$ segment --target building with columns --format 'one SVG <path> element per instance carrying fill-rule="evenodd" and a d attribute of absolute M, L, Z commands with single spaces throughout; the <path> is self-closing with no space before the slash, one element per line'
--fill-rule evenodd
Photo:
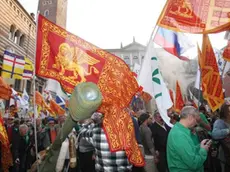
<path fill-rule="evenodd" d="M 34 17 L 34 14 L 29 14 L 20 3 L 18 0 L 0 0 L 0 6 L 1 10 L 0 11 L 0 71 L 2 65 L 3 59 L 3 55 L 5 50 L 18 55 L 28 57 L 33 63 L 35 60 L 34 54 L 35 50 L 36 30 L 36 25 Z M 27 80 L 7 79 L 3 79 L 9 84 L 13 85 L 15 90 L 21 92 L 23 91 L 23 88 L 26 88 L 28 94 L 32 94 L 32 80 Z M 40 92 L 42 91 L 44 86 L 45 80 L 41 78 L 36 78 L 36 86 Z"/>
<path fill-rule="evenodd" d="M 123 47 L 122 42 L 120 49 L 104 49 L 107 51 L 119 57 L 125 61 L 129 66 L 132 71 L 135 63 L 141 66 L 142 62 L 143 59 L 146 51 L 146 46 L 143 45 L 135 41 L 135 37 L 133 37 L 133 42 Z"/>

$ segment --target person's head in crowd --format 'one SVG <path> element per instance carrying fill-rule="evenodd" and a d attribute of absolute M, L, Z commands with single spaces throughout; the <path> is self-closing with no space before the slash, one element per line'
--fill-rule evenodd
<path fill-rule="evenodd" d="M 91 116 L 91 118 L 93 121 L 93 122 L 98 124 L 102 123 L 103 118 L 103 114 L 99 113 L 100 112 L 96 112 L 92 114 L 94 115 Z"/>
<path fill-rule="evenodd" d="M 157 109 L 154 113 L 154 118 L 156 122 L 162 125 L 164 124 L 164 122 L 158 110 Z"/>
<path fill-rule="evenodd" d="M 206 114 L 206 109 L 204 105 L 201 105 L 199 108 L 199 112 L 204 113 L 202 114 Z"/>
<path fill-rule="evenodd" d="M 55 124 L 55 119 L 53 117 L 49 117 L 48 120 L 49 129 L 50 128 L 54 128 Z"/>
<path fill-rule="evenodd" d="M 9 110 L 12 111 L 13 111 L 17 108 L 16 107 L 15 105 L 10 105 L 10 106 Z"/>
<path fill-rule="evenodd" d="M 15 118 L 14 121 L 14 125 L 15 127 L 19 127 L 20 123 L 20 120 L 17 118 Z"/>
<path fill-rule="evenodd" d="M 173 107 L 172 107 L 168 109 L 167 112 L 168 117 L 172 118 L 171 117 L 173 116 L 174 112 L 174 111 Z"/>
<path fill-rule="evenodd" d="M 148 120 L 148 124 L 151 125 L 153 122 L 153 116 L 150 112 L 146 112 L 149 116 Z"/>
<path fill-rule="evenodd" d="M 230 121 L 230 103 L 226 102 L 222 105 L 222 106 L 220 110 L 220 118 L 226 121 Z"/>
<path fill-rule="evenodd" d="M 136 116 L 138 119 L 141 115 L 142 114 L 146 112 L 143 110 L 139 110 L 136 112 Z"/>
<path fill-rule="evenodd" d="M 58 118 L 58 120 L 59 124 L 63 124 L 65 122 L 66 116 L 64 115 L 60 115 Z"/>
<path fill-rule="evenodd" d="M 186 101 L 184 106 L 193 106 L 192 102 L 188 101 Z"/>
<path fill-rule="evenodd" d="M 36 126 L 39 127 L 41 126 L 41 122 L 42 122 L 41 118 L 37 118 L 36 121 Z"/>
<path fill-rule="evenodd" d="M 148 125 L 149 123 L 149 121 L 150 115 L 146 113 L 142 113 L 138 119 L 139 126 L 140 125 Z"/>
<path fill-rule="evenodd" d="M 195 107 L 191 106 L 186 106 L 181 110 L 180 119 L 180 123 L 186 127 L 187 128 L 192 128 L 197 125 L 197 116 L 199 116 L 199 112 L 198 111 Z"/>
<path fill-rule="evenodd" d="M 9 117 L 7 120 L 7 125 L 11 125 L 14 124 L 14 117 Z"/>
<path fill-rule="evenodd" d="M 43 119 L 42 118 L 42 123 L 45 127 L 46 126 L 48 122 L 48 118 L 47 117 Z"/>
<path fill-rule="evenodd" d="M 25 123 L 25 119 L 24 121 L 23 117 L 20 121 L 20 125 Z"/>
<path fill-rule="evenodd" d="M 19 126 L 19 132 L 21 136 L 25 136 L 27 133 L 29 128 L 28 127 L 26 124 L 23 124 Z"/>

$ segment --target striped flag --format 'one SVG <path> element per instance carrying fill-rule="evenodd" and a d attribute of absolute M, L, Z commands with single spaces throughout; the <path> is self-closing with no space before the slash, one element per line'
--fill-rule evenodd
<path fill-rule="evenodd" d="M 56 103 L 61 107 L 64 109 L 66 108 L 66 102 L 62 97 L 57 95 L 56 98 Z"/>
<path fill-rule="evenodd" d="M 184 33 L 181 33 L 173 31 L 159 27 L 156 34 L 154 38 L 154 42 L 160 46 L 162 47 L 168 52 L 181 60 L 188 61 L 189 59 L 181 54 L 185 53 L 188 49 L 189 49 L 195 46 L 192 43 Z"/>
<path fill-rule="evenodd" d="M 2 69 L 2 77 L 7 78 L 22 79 L 23 72 L 24 70 L 25 62 L 25 58 L 23 56 L 19 56 L 9 52 L 5 51 L 4 54 Z"/>
<path fill-rule="evenodd" d="M 33 65 L 30 59 L 26 57 L 25 58 L 25 64 L 23 74 L 23 79 L 31 79 L 33 75 Z"/>

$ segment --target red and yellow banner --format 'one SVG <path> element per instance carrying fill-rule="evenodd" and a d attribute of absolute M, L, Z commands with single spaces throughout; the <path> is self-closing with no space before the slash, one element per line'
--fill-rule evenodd
<path fill-rule="evenodd" d="M 229 0 L 168 0 L 159 19 L 157 24 L 162 27 L 173 30 L 181 32 L 198 33 L 212 33 L 224 31 L 229 30 L 230 24 L 230 4 Z"/>
<path fill-rule="evenodd" d="M 204 99 L 206 99 L 212 111 L 216 111 L 224 102 L 224 96 L 222 87 L 222 83 L 214 52 L 210 41 L 208 35 L 203 35 L 203 39 L 202 54 L 199 49 L 199 60 L 201 72 L 202 82 L 202 87 L 203 95 Z"/>
<path fill-rule="evenodd" d="M 50 100 L 50 106 L 51 112 L 52 110 L 55 114 L 60 115 L 64 115 L 65 114 L 65 110 L 60 106 L 53 100 Z"/>
<path fill-rule="evenodd" d="M 4 124 L 3 120 L 0 114 L 0 134 L 1 150 L 1 157 L 2 155 L 1 159 L 2 169 L 4 172 L 8 172 L 10 167 L 13 165 L 13 161 L 11 152 L 10 147 L 10 145 L 8 137 Z"/>
<path fill-rule="evenodd" d="M 169 92 L 171 100 L 174 106 L 174 94 L 172 89 L 169 89 Z"/>
<path fill-rule="evenodd" d="M 104 114 L 103 125 L 104 130 L 105 130 L 111 151 L 125 150 L 128 158 L 130 162 L 138 166 L 144 166 L 144 161 L 135 139 L 135 135 L 132 120 L 127 112 L 122 110 L 128 106 L 133 96 L 135 95 L 139 88 L 136 79 L 126 63 L 118 57 L 105 51 L 82 39 L 70 33 L 49 21 L 40 15 L 38 19 L 37 51 L 36 58 L 36 73 L 38 76 L 55 79 L 59 82 L 66 92 L 71 93 L 76 85 L 81 82 L 93 82 L 97 84 L 101 91 L 103 96 L 103 100 L 102 104 L 98 110 L 99 111 Z"/>
<path fill-rule="evenodd" d="M 181 113 L 180 112 L 184 106 L 185 105 L 182 94 L 180 86 L 178 81 L 176 81 L 176 95 L 174 108 L 177 113 Z"/>
<path fill-rule="evenodd" d="M 12 90 L 10 86 L 1 78 L 3 77 L 0 77 L 0 99 L 9 100 L 10 99 L 12 94 Z"/>
<path fill-rule="evenodd" d="M 224 50 L 223 55 L 223 59 L 229 62 L 230 62 L 230 41 L 228 41 L 228 43 Z"/>

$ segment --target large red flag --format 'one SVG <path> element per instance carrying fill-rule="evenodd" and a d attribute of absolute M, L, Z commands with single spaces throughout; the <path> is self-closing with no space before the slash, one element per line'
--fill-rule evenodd
<path fill-rule="evenodd" d="M 59 82 L 66 92 L 71 93 L 76 85 L 81 82 L 93 82 L 97 84 L 101 91 L 103 96 L 103 100 L 102 104 L 98 110 L 104 114 L 103 125 L 111 151 L 125 150 L 128 158 L 130 162 L 138 166 L 144 166 L 144 160 L 138 147 L 135 137 L 134 129 L 131 117 L 129 115 L 124 109 L 128 106 L 133 96 L 135 95 L 139 88 L 136 80 L 128 66 L 124 61 L 117 57 L 70 33 L 49 21 L 40 15 L 38 21 L 37 49 L 36 60 L 36 74 L 43 77 L 55 79 Z"/>
<path fill-rule="evenodd" d="M 0 77 L 0 99 L 10 100 L 8 99 L 10 99 L 12 94 L 12 90 L 10 86 L 1 78 L 3 77 Z"/>
<path fill-rule="evenodd" d="M 228 43 L 224 50 L 223 55 L 224 60 L 228 61 L 229 63 L 230 61 L 230 41 L 228 41 Z"/>
<path fill-rule="evenodd" d="M 181 109 L 183 108 L 185 104 L 183 98 L 180 86 L 178 80 L 176 83 L 176 91 L 175 106 L 175 111 L 178 113 L 180 113 Z"/>
<path fill-rule="evenodd" d="M 196 33 L 211 33 L 224 31 L 229 30 L 230 24 L 230 12 L 229 14 L 230 8 L 230 0 L 168 0 L 159 19 L 157 24 L 162 27 L 177 31 L 183 32 Z"/>
<path fill-rule="evenodd" d="M 202 53 L 199 51 L 199 60 L 201 72 L 202 82 L 202 90 L 204 99 L 206 99 L 212 111 L 216 111 L 224 102 L 224 96 L 222 87 L 222 83 L 215 55 L 210 41 L 208 35 L 203 35 L 203 40 Z"/>

